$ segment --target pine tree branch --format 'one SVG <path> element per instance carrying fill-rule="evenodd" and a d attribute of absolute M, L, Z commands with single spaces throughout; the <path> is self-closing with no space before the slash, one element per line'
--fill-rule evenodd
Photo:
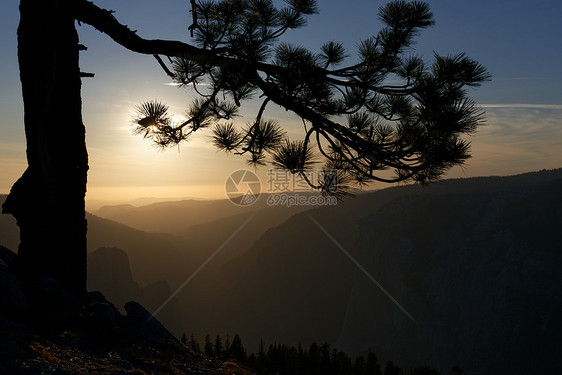
<path fill-rule="evenodd" d="M 168 76 L 174 80 L 177 80 L 177 76 L 172 72 L 171 72 L 167 66 L 163 61 L 159 55 L 153 55 L 159 64 Z"/>
<path fill-rule="evenodd" d="M 178 76 L 161 60 L 160 55 L 188 60 L 191 76 L 187 75 L 198 94 L 195 77 L 207 77 L 211 82 L 213 94 L 200 94 L 205 100 L 192 118 L 171 130 L 177 131 L 191 124 L 190 133 L 209 124 L 210 119 L 229 119 L 235 111 L 228 104 L 215 100 L 219 92 L 231 97 L 237 105 L 258 88 L 266 98 L 259 110 L 255 126 L 259 126 L 266 104 L 271 101 L 294 113 L 312 126 L 306 133 L 306 146 L 311 135 L 315 131 L 319 150 L 329 161 L 342 162 L 348 171 L 354 171 L 360 179 L 365 176 L 377 181 L 392 182 L 414 179 L 420 181 L 435 179 L 448 166 L 462 163 L 466 156 L 455 142 L 458 134 L 465 133 L 480 120 L 468 110 L 461 119 L 453 107 L 445 118 L 440 111 L 455 95 L 463 97 L 462 86 L 478 84 L 486 78 L 484 68 L 474 65 L 472 70 L 460 65 L 458 75 L 469 79 L 442 78 L 436 73 L 419 70 L 414 78 L 407 73 L 416 67 L 415 62 L 405 67 L 399 56 L 403 47 L 408 46 L 415 30 L 411 27 L 403 30 L 392 30 L 390 35 L 379 33 L 376 42 L 365 42 L 362 63 L 333 71 L 321 66 L 311 52 L 288 48 L 283 55 L 274 58 L 272 63 L 263 62 L 267 53 L 256 52 L 261 46 L 236 49 L 237 43 L 220 43 L 229 28 L 229 20 L 209 35 L 210 41 L 200 41 L 202 48 L 179 41 L 142 38 L 117 20 L 110 11 L 105 10 L 86 0 L 61 0 L 77 20 L 89 24 L 107 35 L 120 45 L 134 52 L 153 55 L 166 74 L 176 81 Z M 364 113 L 374 118 L 399 123 L 394 131 L 383 132 L 379 138 L 369 134 L 339 123 L 338 116 Z M 205 35 L 206 31 L 204 7 L 198 16 L 196 0 L 191 0 L 193 22 L 189 29 L 192 36 L 195 30 Z M 256 134 L 250 130 L 235 147 L 250 138 L 250 146 L 242 150 L 260 158 L 264 148 L 252 149 Z M 339 153 L 335 159 L 322 148 L 320 137 L 324 138 Z M 393 167 L 397 173 L 396 178 L 388 179 L 372 174 Z M 403 84 L 389 85 L 387 79 L 393 75 L 401 77 Z M 275 33 L 258 40 L 266 44 L 273 41 Z M 452 59 L 451 64 L 461 65 L 461 59 Z M 399 40 L 389 41 L 389 35 Z"/>
<path fill-rule="evenodd" d="M 67 1 L 65 5 L 72 12 L 77 20 L 92 26 L 101 32 L 106 34 L 116 42 L 131 51 L 143 54 L 174 56 L 184 56 L 187 58 L 216 58 L 218 54 L 221 50 L 208 51 L 180 41 L 154 39 L 150 40 L 139 37 L 135 32 L 119 22 L 110 12 L 97 6 L 92 2 L 84 0 L 77 0 L 73 1 Z"/>
<path fill-rule="evenodd" d="M 198 28 L 197 11 L 197 7 L 196 0 L 190 0 L 190 3 L 192 8 L 190 11 L 192 15 L 192 23 L 188 28 L 188 29 L 190 31 L 190 35 L 193 39 L 194 35 L 194 31 Z"/>

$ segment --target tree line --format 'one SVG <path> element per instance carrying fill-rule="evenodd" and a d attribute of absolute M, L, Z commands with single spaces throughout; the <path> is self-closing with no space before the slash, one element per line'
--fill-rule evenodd
<path fill-rule="evenodd" d="M 369 351 L 365 354 L 352 357 L 341 350 L 332 347 L 327 343 L 319 344 L 315 342 L 306 348 L 299 344 L 297 347 L 276 343 L 266 345 L 262 339 L 257 353 L 248 353 L 242 342 L 240 335 L 236 334 L 231 338 L 228 334 L 224 340 L 219 334 L 213 340 L 209 334 L 205 335 L 204 345 L 200 345 L 193 334 L 189 338 L 185 333 L 181 339 L 182 343 L 196 352 L 225 361 L 234 361 L 255 370 L 257 374 L 302 375 L 417 375 L 439 375 L 438 371 L 430 366 L 418 366 L 405 371 L 390 360 L 383 366 L 374 352 Z M 463 371 L 457 366 L 453 366 L 448 375 L 462 375 Z"/>

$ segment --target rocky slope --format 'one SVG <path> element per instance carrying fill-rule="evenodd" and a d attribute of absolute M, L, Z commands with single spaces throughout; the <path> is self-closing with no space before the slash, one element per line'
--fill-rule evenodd
<path fill-rule="evenodd" d="M 127 374 L 251 374 L 249 370 L 235 363 L 218 361 L 193 351 L 182 344 L 146 310 L 136 302 L 128 302 L 125 306 L 126 315 L 121 315 L 113 305 L 105 299 L 101 293 L 71 294 L 60 288 L 55 279 L 43 278 L 31 283 L 19 283 L 10 272 L 8 266 L 13 256 L 8 249 L 0 248 L 0 373 L 4 375 L 33 375 L 46 374 L 69 375 L 94 374 L 120 375 Z"/>

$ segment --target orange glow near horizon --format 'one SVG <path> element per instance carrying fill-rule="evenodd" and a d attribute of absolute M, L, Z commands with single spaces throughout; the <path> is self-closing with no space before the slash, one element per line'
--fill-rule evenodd
<path fill-rule="evenodd" d="M 88 210 L 92 207 L 97 208 L 101 204 L 117 204 L 129 202 L 136 200 L 142 201 L 142 198 L 149 198 L 155 201 L 191 199 L 211 200 L 214 199 L 226 199 L 223 186 L 217 185 L 202 185 L 200 186 L 126 186 L 104 187 L 89 187 L 86 196 L 86 206 Z"/>

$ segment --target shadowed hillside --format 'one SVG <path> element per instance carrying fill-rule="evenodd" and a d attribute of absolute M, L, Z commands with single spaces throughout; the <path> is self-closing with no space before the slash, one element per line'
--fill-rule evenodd
<path fill-rule="evenodd" d="M 507 373 L 551 373 L 562 368 L 562 361 L 558 355 L 562 350 L 560 317 L 562 313 L 562 246 L 559 235 L 562 218 L 562 178 L 546 182 L 540 180 L 507 178 L 502 180 L 483 179 L 449 183 L 402 197 L 362 220 L 357 232 L 359 260 L 414 317 L 418 324 L 413 323 L 360 273 L 356 271 L 340 342 L 345 349 L 355 351 L 372 348 L 409 364 L 422 360 L 444 369 L 456 363 L 472 374 Z"/>
<path fill-rule="evenodd" d="M 303 212 L 270 229 L 240 256 L 219 269 L 208 269 L 187 285 L 179 295 L 182 301 L 201 301 L 196 305 L 207 306 L 206 313 L 198 309 L 185 310 L 186 321 L 199 321 L 199 325 L 191 329 L 201 335 L 206 331 L 223 333 L 234 332 L 244 332 L 247 342 L 257 344 L 261 337 L 271 342 L 277 340 L 284 342 L 309 344 L 316 340 L 334 342 L 339 335 L 350 290 L 353 273 L 352 265 L 346 258 Z M 337 234 L 337 240 L 347 248 L 354 248 L 354 232 L 359 219 L 410 187 L 405 187 L 372 194 L 361 195 L 335 207 L 317 208 L 306 212 L 327 222 L 327 229 Z"/>
<path fill-rule="evenodd" d="M 552 318 L 558 315 L 561 280 L 554 273 L 562 267 L 562 248 L 557 234 L 562 220 L 561 169 L 502 178 L 496 177 L 446 181 L 427 188 L 411 187 L 393 188 L 357 197 L 337 207 L 318 208 L 295 216 L 264 234 L 253 247 L 215 273 L 203 274 L 186 286 L 180 298 L 205 308 L 186 310 L 186 321 L 200 322 L 194 331 L 242 332 L 247 342 L 259 342 L 260 337 L 292 343 L 305 343 L 315 338 L 338 344 L 353 354 L 373 347 L 377 353 L 404 363 L 434 363 L 444 371 L 456 363 L 473 373 L 485 373 L 510 366 L 511 358 L 518 357 L 527 368 L 551 369 L 561 365 L 554 362 L 557 337 L 562 329 Z M 417 321 L 417 326 L 373 284 L 310 219 L 308 214 L 315 218 L 340 245 L 360 262 Z M 529 350 L 528 342 L 543 342 L 541 349 Z"/>

